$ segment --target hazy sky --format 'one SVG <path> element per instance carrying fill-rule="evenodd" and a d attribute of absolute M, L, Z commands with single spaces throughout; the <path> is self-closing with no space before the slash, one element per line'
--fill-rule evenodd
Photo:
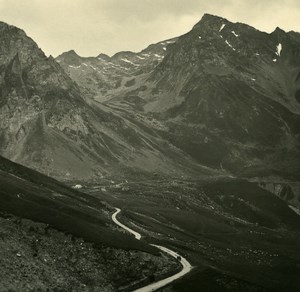
<path fill-rule="evenodd" d="M 216 14 L 232 21 L 244 22 L 264 31 L 271 32 L 278 26 L 285 30 L 291 30 L 300 31 L 300 0 L 295 0 L 0 0 L 0 20 L 24 29 L 28 35 L 34 39 L 47 55 L 51 54 L 55 56 L 67 50 L 73 49 L 81 56 L 95 56 L 101 53 L 111 54 L 123 50 L 139 51 L 152 43 L 180 35 L 190 30 L 194 24 L 198 22 L 204 13 Z"/>

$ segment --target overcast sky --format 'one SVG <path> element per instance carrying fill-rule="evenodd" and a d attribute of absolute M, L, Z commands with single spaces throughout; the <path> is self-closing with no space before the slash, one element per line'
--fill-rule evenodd
<path fill-rule="evenodd" d="M 47 55 L 51 54 L 55 56 L 67 50 L 73 49 L 81 56 L 95 56 L 101 53 L 111 54 L 123 50 L 139 51 L 152 43 L 180 35 L 190 30 L 193 25 L 199 21 L 204 13 L 219 15 L 233 21 L 244 22 L 264 31 L 271 32 L 278 26 L 287 31 L 291 30 L 300 31 L 300 0 L 295 0 L 0 0 L 0 20 L 24 29 L 28 35 L 34 39 Z"/>

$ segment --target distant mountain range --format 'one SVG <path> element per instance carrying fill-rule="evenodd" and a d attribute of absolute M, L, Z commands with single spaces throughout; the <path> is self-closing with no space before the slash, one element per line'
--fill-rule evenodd
<path fill-rule="evenodd" d="M 140 53 L 120 52 L 111 57 L 104 54 L 87 58 L 78 56 L 73 50 L 62 54 L 55 59 L 46 57 L 38 47 L 22 30 L 4 23 L 0 23 L 0 117 L 0 153 L 6 157 L 61 179 L 75 179 L 90 180 L 105 175 L 127 176 L 133 174 L 178 176 L 191 177 L 225 175 L 252 177 L 278 177 L 298 181 L 300 170 L 300 144 L 300 34 L 293 32 L 285 32 L 278 28 L 271 34 L 264 33 L 244 24 L 231 22 L 223 18 L 206 14 L 186 35 L 151 45 Z"/>
<path fill-rule="evenodd" d="M 175 38 L 151 45 L 137 54 L 129 51 L 120 52 L 111 57 L 104 54 L 100 54 L 96 57 L 81 57 L 73 50 L 64 53 L 57 57 L 56 60 L 74 81 L 81 86 L 82 91 L 87 95 L 101 101 L 108 99 L 114 96 L 117 92 L 129 87 L 133 86 L 135 82 L 132 78 L 133 77 L 146 74 L 152 71 L 162 60 L 166 54 L 168 46 L 175 43 L 177 39 Z"/>

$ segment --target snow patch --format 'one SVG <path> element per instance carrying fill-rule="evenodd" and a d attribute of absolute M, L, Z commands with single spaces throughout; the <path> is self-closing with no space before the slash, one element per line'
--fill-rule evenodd
<path fill-rule="evenodd" d="M 143 57 L 138 56 L 136 57 L 142 60 L 146 59 Z"/>
<path fill-rule="evenodd" d="M 108 62 L 108 64 L 114 67 L 120 67 L 121 69 L 121 66 L 117 64 L 111 63 L 113 62 Z"/>
<path fill-rule="evenodd" d="M 236 31 L 231 31 L 232 33 L 235 37 L 239 37 L 239 35 L 234 32 Z"/>
<path fill-rule="evenodd" d="M 200 36 L 197 37 L 200 39 L 202 39 L 202 37 Z"/>
<path fill-rule="evenodd" d="M 166 51 L 166 47 L 163 47 L 163 50 Z"/>
<path fill-rule="evenodd" d="M 72 187 L 74 189 L 81 189 L 82 187 L 82 185 L 78 184 Z"/>
<path fill-rule="evenodd" d="M 273 62 L 277 62 L 277 59 L 273 59 Z"/>
<path fill-rule="evenodd" d="M 255 78 L 251 78 L 252 81 L 256 81 L 256 79 Z"/>
<path fill-rule="evenodd" d="M 259 53 L 255 53 L 256 56 L 260 56 L 260 54 Z"/>
<path fill-rule="evenodd" d="M 87 66 L 88 66 L 86 63 L 82 63 L 82 65 Z"/>
<path fill-rule="evenodd" d="M 221 32 L 224 28 L 226 25 L 227 24 L 222 24 L 221 29 L 220 27 L 219 32 Z"/>
<path fill-rule="evenodd" d="M 97 71 L 97 68 L 93 67 L 95 66 L 90 65 L 90 66 L 93 70 Z"/>
<path fill-rule="evenodd" d="M 134 63 L 127 59 L 123 58 L 121 60 L 134 66 L 139 66 L 139 65 Z"/>
<path fill-rule="evenodd" d="M 233 51 L 237 51 L 236 50 L 226 39 L 225 42 Z"/>
<path fill-rule="evenodd" d="M 113 62 L 109 62 L 106 64 L 108 64 L 112 67 L 119 70 L 124 70 L 128 71 L 129 69 L 125 67 L 123 67 L 117 64 L 111 63 Z"/>
<path fill-rule="evenodd" d="M 279 57 L 281 54 L 282 49 L 282 45 L 280 42 L 277 46 L 277 51 L 276 53 Z"/>
<path fill-rule="evenodd" d="M 153 55 L 158 58 L 163 58 L 163 56 L 156 54 Z"/>
<path fill-rule="evenodd" d="M 77 66 L 74 66 L 70 65 L 68 66 L 72 68 L 78 69 L 82 66 L 81 65 Z"/>

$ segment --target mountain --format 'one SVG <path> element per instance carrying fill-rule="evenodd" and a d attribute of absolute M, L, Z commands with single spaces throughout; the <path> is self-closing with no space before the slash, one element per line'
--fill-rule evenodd
<path fill-rule="evenodd" d="M 238 23 L 232 23 L 222 18 L 209 15 L 204 15 L 200 22 L 187 34 L 179 38 L 163 60 L 150 75 L 148 80 L 152 95 L 148 96 L 144 110 L 157 113 L 174 130 L 166 133 L 168 140 L 188 153 L 200 163 L 215 167 L 220 163 L 225 168 L 239 174 L 256 175 L 284 175 L 294 179 L 299 177 L 299 136 L 300 124 L 299 113 L 300 105 L 298 97 L 300 64 L 299 56 L 300 52 L 299 39 L 294 36 L 279 29 L 270 34 L 264 33 L 246 25 Z"/>
<path fill-rule="evenodd" d="M 153 70 L 154 67 L 159 64 L 164 57 L 170 45 L 176 42 L 176 38 L 150 45 L 150 46 L 138 53 L 134 53 L 129 51 L 121 52 L 117 53 L 111 57 L 104 54 L 100 54 L 96 57 L 81 57 L 73 50 L 64 53 L 57 57 L 56 60 L 74 81 L 81 86 L 82 91 L 88 96 L 92 97 L 99 101 L 104 101 L 110 98 L 119 92 L 133 85 L 137 82 L 135 78 L 143 80 L 143 76 Z"/>
<path fill-rule="evenodd" d="M 142 117 L 153 118 L 163 125 L 157 132 L 167 141 L 189 155 L 198 163 L 209 167 L 225 169 L 238 175 L 249 176 L 272 176 L 295 180 L 299 179 L 299 168 L 300 150 L 299 146 L 300 122 L 300 102 L 299 98 L 300 82 L 300 38 L 298 33 L 284 31 L 278 28 L 270 34 L 259 31 L 252 27 L 241 23 L 233 23 L 221 17 L 205 14 L 190 32 L 175 39 L 175 42 L 168 46 L 160 62 L 149 71 L 137 76 L 131 75 L 130 82 L 105 100 L 105 104 L 117 110 L 129 112 L 138 112 Z M 128 77 L 123 76 L 123 84 Z M 73 69 L 70 75 L 75 74 Z M 99 98 L 95 93 L 94 98 Z"/>
<path fill-rule="evenodd" d="M 0 274 L 4 274 L 0 282 L 4 290 L 46 290 L 102 291 L 133 290 L 132 282 L 137 287 L 170 274 L 179 263 L 169 261 L 167 256 L 153 257 L 158 252 L 146 242 L 167 246 L 189 260 L 196 268 L 182 280 L 162 289 L 168 291 L 184 291 L 214 290 L 296 291 L 299 285 L 299 170 L 299 33 L 285 32 L 278 28 L 271 34 L 264 33 L 244 24 L 234 23 L 214 15 L 204 15 L 191 31 L 180 37 L 152 45 L 140 53 L 122 52 L 110 57 L 102 53 L 95 58 L 82 58 L 72 51 L 63 54 L 56 59 L 48 58 L 23 31 L 0 22 L 0 227 Z M 122 208 L 122 222 L 142 235 L 145 240 L 137 241 L 131 236 L 119 232 L 111 220 L 113 205 Z M 85 194 L 66 186 L 44 173 L 62 180 L 83 181 Z M 36 283 L 32 287 L 29 278 Z"/>
<path fill-rule="evenodd" d="M 1 52 L 0 63 L 0 90 L 1 94 L 0 103 L 0 154 L 12 160 L 31 167 L 56 178 L 74 180 L 92 180 L 112 173 L 117 176 L 132 171 L 150 173 L 157 172 L 166 174 L 183 175 L 191 170 L 197 172 L 200 168 L 205 172 L 211 173 L 209 169 L 200 167 L 186 154 L 161 138 L 152 128 L 128 116 L 123 117 L 108 107 L 89 99 L 83 94 L 78 86 L 52 57 L 46 57 L 33 40 L 28 37 L 23 31 L 13 26 L 1 22 L 0 27 L 1 42 L 0 47 Z M 75 52 L 70 52 L 68 60 L 76 64 L 77 57 Z M 123 54 L 119 54 L 113 58 L 123 63 Z"/>
<path fill-rule="evenodd" d="M 196 177 L 200 175 L 222 175 L 231 173 L 237 176 L 254 177 L 279 177 L 290 180 L 299 180 L 299 162 L 300 157 L 299 140 L 300 123 L 299 112 L 300 37 L 298 33 L 284 31 L 278 28 L 271 34 L 264 33 L 244 24 L 231 22 L 223 18 L 206 14 L 188 33 L 180 37 L 154 44 L 139 53 L 121 52 L 110 57 L 102 53 L 96 57 L 83 58 L 71 51 L 62 54 L 55 60 L 51 57 L 47 58 L 32 40 L 21 30 L 1 23 L 1 96 L 0 153 L 6 157 L 61 179 L 93 180 L 106 175 L 125 176 L 133 174 Z"/>

